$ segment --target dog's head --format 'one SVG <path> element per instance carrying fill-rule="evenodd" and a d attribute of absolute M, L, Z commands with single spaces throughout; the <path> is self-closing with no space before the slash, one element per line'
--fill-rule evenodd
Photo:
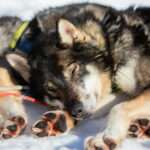
<path fill-rule="evenodd" d="M 34 44 L 32 52 L 28 58 L 24 56 L 17 53 L 10 53 L 6 55 L 8 61 L 14 69 L 20 73 L 26 81 L 30 83 L 31 89 L 32 94 L 37 98 L 44 101 L 49 105 L 60 109 L 64 109 L 68 111 L 71 116 L 78 120 L 86 118 L 95 112 L 100 107 L 102 99 L 110 92 L 111 88 L 111 84 L 109 71 L 109 66 L 108 55 L 105 49 L 105 40 L 103 36 L 102 30 L 99 25 L 94 22 L 90 21 L 85 23 L 81 28 L 77 27 L 70 22 L 64 19 L 61 19 L 58 21 L 57 32 L 52 30 L 39 36 L 39 37 Z"/>

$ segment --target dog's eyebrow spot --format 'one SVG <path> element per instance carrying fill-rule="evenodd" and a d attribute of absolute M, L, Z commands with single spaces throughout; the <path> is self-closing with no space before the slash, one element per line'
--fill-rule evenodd
<path fill-rule="evenodd" d="M 45 87 L 48 89 L 52 89 L 50 90 L 54 89 L 53 90 L 58 88 L 56 86 L 53 82 L 49 81 L 45 84 Z"/>

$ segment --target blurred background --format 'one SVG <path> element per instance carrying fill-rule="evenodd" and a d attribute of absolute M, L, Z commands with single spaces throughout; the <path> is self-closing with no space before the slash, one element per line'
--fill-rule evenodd
<path fill-rule="evenodd" d="M 88 2 L 97 3 L 114 7 L 118 9 L 124 9 L 130 6 L 135 6 L 133 7 L 142 6 L 150 6 L 150 0 L 0 0 L 0 16 L 6 15 L 13 16 L 18 16 L 24 19 L 25 20 L 29 20 L 39 11 L 45 9 L 49 7 L 53 7 L 60 6 L 67 4 L 76 3 Z"/>

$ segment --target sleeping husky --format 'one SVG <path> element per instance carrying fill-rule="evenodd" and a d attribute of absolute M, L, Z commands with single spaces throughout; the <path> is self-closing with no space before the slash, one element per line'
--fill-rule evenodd
<path fill-rule="evenodd" d="M 19 52 L 22 56 L 29 55 L 30 51 L 32 51 L 32 46 L 34 42 L 39 44 L 36 39 L 41 36 L 45 34 L 51 27 L 56 27 L 56 22 L 62 15 L 67 14 L 71 12 L 72 15 L 77 16 L 85 11 L 92 11 L 99 20 L 101 20 L 106 12 L 107 8 L 103 6 L 94 4 L 78 4 L 74 5 L 70 5 L 62 7 L 55 8 L 51 8 L 38 13 L 30 22 L 24 22 L 16 17 L 1 17 L 0 20 L 0 55 L 3 56 L 4 53 L 12 51 Z M 0 98 L 0 139 L 6 139 L 10 138 L 17 137 L 23 132 L 28 122 L 27 115 L 21 102 L 19 97 L 14 96 L 4 96 Z M 18 62 L 14 62 L 9 60 L 8 61 L 3 57 L 0 58 L 0 75 L 1 73 L 0 82 L 0 87 L 5 87 L 8 91 L 1 91 L 2 94 L 10 92 L 17 93 L 18 95 L 19 91 L 14 89 L 14 85 L 18 84 L 18 78 L 22 85 L 26 83 L 32 85 L 30 78 L 29 72 L 31 72 L 31 69 L 24 58 L 25 57 L 21 58 L 20 55 L 15 55 L 15 60 L 18 60 Z M 42 95 L 40 90 L 39 96 L 40 94 L 39 100 L 43 100 L 42 97 L 45 94 Z M 9 61 L 11 63 L 12 69 L 8 63 Z M 41 137 L 44 134 L 36 134 Z M 49 100 L 45 103 L 49 104 Z M 36 92 L 37 93 L 39 92 L 39 88 Z M 19 78 L 21 74 L 22 78 Z M 12 89 L 13 87 L 13 91 L 9 91 Z M 55 106 L 58 104 L 56 102 Z M 59 127 L 59 129 L 63 127 Z M 15 72 L 15 77 L 14 75 Z M 12 60 L 12 56 L 11 59 Z"/>
<path fill-rule="evenodd" d="M 44 28 L 41 21 L 35 19 L 38 24 L 38 29 L 43 29 L 41 34 L 35 36 L 31 51 L 27 55 L 23 55 L 17 52 L 8 53 L 4 56 L 8 62 L 24 79 L 30 86 L 32 95 L 36 98 L 44 102 L 49 106 L 55 109 L 45 113 L 32 127 L 32 134 L 38 137 L 46 137 L 63 133 L 70 130 L 79 122 L 91 116 L 109 102 L 109 95 L 114 91 L 125 93 L 130 96 L 130 101 L 123 102 L 113 107 L 109 113 L 108 118 L 102 130 L 95 136 L 86 140 L 84 146 L 86 150 L 112 150 L 116 149 L 128 134 L 132 137 L 141 138 L 150 136 L 149 116 L 150 114 L 150 102 L 147 100 L 150 99 L 150 69 L 148 69 L 150 62 L 150 47 L 149 16 L 150 10 L 147 8 L 140 8 L 133 11 L 132 8 L 125 11 L 119 11 L 109 8 L 102 8 L 103 14 L 100 18 L 91 10 L 85 10 L 76 16 L 74 13 L 65 13 L 56 19 L 56 26 L 49 23 L 45 24 L 50 28 Z M 2 131 L 6 137 L 13 136 L 19 130 L 9 132 L 7 125 Z M 27 33 L 27 35 L 36 35 Z"/>

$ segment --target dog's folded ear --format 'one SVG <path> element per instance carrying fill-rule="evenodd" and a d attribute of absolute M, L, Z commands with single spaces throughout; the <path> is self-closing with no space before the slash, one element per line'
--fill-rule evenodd
<path fill-rule="evenodd" d="M 85 38 L 83 32 L 72 24 L 72 23 L 67 20 L 63 19 L 59 19 L 58 21 L 57 28 L 59 39 L 60 40 L 60 44 L 67 46 L 71 46 L 74 44 L 72 43 L 79 42 L 84 42 Z"/>
<path fill-rule="evenodd" d="M 12 52 L 14 53 L 9 53 L 5 54 L 5 57 L 7 61 L 13 69 L 17 71 L 22 77 L 25 81 L 29 83 L 30 81 L 29 82 L 30 78 L 30 65 L 28 63 L 27 56 L 26 56 L 23 54 L 22 54 L 15 52 L 16 53 Z"/>

